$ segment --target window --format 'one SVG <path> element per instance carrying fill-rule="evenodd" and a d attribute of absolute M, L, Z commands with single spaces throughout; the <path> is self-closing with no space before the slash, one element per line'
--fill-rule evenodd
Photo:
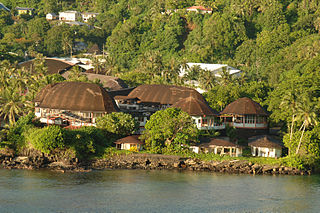
<path fill-rule="evenodd" d="M 250 123 L 255 123 L 255 115 L 246 115 L 245 118 L 245 123 L 247 123 L 252 124 Z"/>
<path fill-rule="evenodd" d="M 262 116 L 257 116 L 257 123 L 265 123 L 266 121 L 266 117 Z"/>
<path fill-rule="evenodd" d="M 203 126 L 207 126 L 208 124 L 208 119 L 204 118 L 202 121 Z"/>

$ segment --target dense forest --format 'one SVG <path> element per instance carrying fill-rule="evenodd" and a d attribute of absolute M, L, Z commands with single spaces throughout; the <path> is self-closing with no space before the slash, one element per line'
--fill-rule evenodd
<path fill-rule="evenodd" d="M 226 73 L 219 79 L 205 72 L 193 71 L 194 76 L 208 92 L 204 94 L 211 106 L 219 111 L 229 103 L 240 97 L 249 97 L 258 102 L 271 113 L 270 126 L 281 126 L 283 131 L 285 144 L 292 150 L 303 144 L 305 152 L 319 155 L 319 145 L 320 141 L 318 121 L 320 102 L 320 0 L 185 0 L 70 0 L 66 1 L 54 0 L 2 0 L 2 3 L 12 10 L 8 12 L 0 9 L 0 37 L 1 83 L 0 92 L 2 92 L 1 105 L 3 112 L 4 106 L 8 102 L 7 91 L 3 85 L 9 85 L 8 81 L 14 82 L 15 78 L 5 79 L 8 70 L 15 69 L 15 62 L 24 60 L 26 56 L 35 57 L 41 54 L 45 56 L 70 56 L 72 46 L 77 42 L 85 42 L 89 47 L 96 43 L 105 50 L 107 59 L 104 66 L 112 70 L 107 74 L 119 76 L 132 86 L 145 83 L 184 84 L 178 77 L 179 68 L 189 62 L 214 63 L 228 64 L 243 71 L 242 77 L 235 79 Z M 46 13 L 57 12 L 67 10 L 76 10 L 82 12 L 99 12 L 97 19 L 89 21 L 93 28 L 60 24 L 56 21 L 48 22 L 45 18 Z M 184 9 L 194 5 L 201 5 L 213 10 L 213 14 L 204 14 L 188 12 Z M 35 8 L 35 16 L 15 16 L 17 6 Z M 20 77 L 17 73 L 12 76 Z"/>

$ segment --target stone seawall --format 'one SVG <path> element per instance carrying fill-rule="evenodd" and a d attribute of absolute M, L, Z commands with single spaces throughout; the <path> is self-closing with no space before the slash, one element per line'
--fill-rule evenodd
<path fill-rule="evenodd" d="M 272 174 L 295 175 L 309 175 L 313 172 L 310 170 L 300 170 L 292 167 L 276 166 L 254 164 L 247 161 L 242 161 L 238 160 L 218 162 L 213 161 L 209 162 L 196 159 L 184 158 L 177 156 L 172 156 L 152 154 L 140 154 L 116 155 L 103 159 L 88 161 L 80 161 L 76 158 L 61 158 L 61 156 L 47 155 L 43 154 L 35 155 L 35 153 L 29 156 L 15 156 L 13 152 L 12 153 L 0 154 L 0 168 L 13 169 L 38 169 L 45 168 L 55 170 L 61 172 L 84 172 L 93 170 L 110 169 L 132 169 L 155 170 L 160 170 L 164 169 L 171 170 L 179 170 L 202 171 L 236 174 Z"/>

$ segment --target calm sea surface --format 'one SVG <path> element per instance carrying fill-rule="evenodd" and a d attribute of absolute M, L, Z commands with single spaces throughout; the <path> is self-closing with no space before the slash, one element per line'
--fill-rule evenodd
<path fill-rule="evenodd" d="M 96 171 L 88 173 L 60 173 L 49 171 L 0 170 L 0 212 L 320 212 L 320 175 L 302 177 L 298 176 L 261 176 L 239 175 L 229 175 L 201 172 L 154 171 L 132 170 L 116 170 Z"/>

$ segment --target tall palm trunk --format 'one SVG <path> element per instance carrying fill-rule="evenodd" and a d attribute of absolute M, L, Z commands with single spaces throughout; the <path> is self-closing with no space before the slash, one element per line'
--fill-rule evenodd
<path fill-rule="evenodd" d="M 289 140 L 291 145 L 293 132 L 294 122 L 294 117 L 296 116 L 292 115 L 292 120 L 290 132 L 290 139 Z M 288 151 L 289 151 L 288 154 L 289 152 L 289 157 L 290 155 L 290 147 Z"/>
<path fill-rule="evenodd" d="M 306 121 L 304 121 L 303 126 L 302 132 L 299 142 L 296 152 L 297 155 L 299 153 L 299 149 L 300 149 L 303 137 L 306 125 Z"/>

